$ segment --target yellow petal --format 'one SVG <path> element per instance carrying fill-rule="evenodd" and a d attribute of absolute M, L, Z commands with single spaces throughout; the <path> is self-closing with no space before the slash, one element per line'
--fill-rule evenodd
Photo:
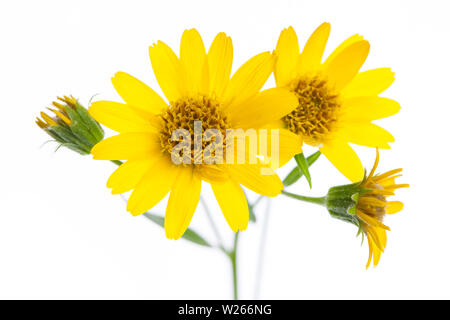
<path fill-rule="evenodd" d="M 301 54 L 299 68 L 300 73 L 306 72 L 318 69 L 321 63 L 325 48 L 330 32 L 330 28 L 331 28 L 329 23 L 324 23 L 318 27 L 310 37 L 307 42 Z"/>
<path fill-rule="evenodd" d="M 211 183 L 212 189 L 224 216 L 231 229 L 235 232 L 239 231 L 243 231 L 247 228 L 249 219 L 249 213 L 247 201 L 244 193 L 239 184 L 231 180 L 223 182 Z"/>
<path fill-rule="evenodd" d="M 283 88 L 272 88 L 263 91 L 250 99 L 240 104 L 234 104 L 228 108 L 230 115 L 229 119 L 234 126 L 240 128 L 257 128 L 273 122 L 283 117 L 295 109 L 298 105 L 298 101 L 295 95 L 287 89 Z"/>
<path fill-rule="evenodd" d="M 374 246 L 373 259 L 373 265 L 375 268 L 378 264 L 381 257 L 381 255 L 382 251 L 376 246 Z"/>
<path fill-rule="evenodd" d="M 169 157 L 161 156 L 150 168 L 137 185 L 128 200 L 127 209 L 132 215 L 137 216 L 149 210 L 162 200 L 165 197 L 172 187 L 179 171 L 181 167 L 173 165 Z"/>
<path fill-rule="evenodd" d="M 59 124 L 55 121 L 49 116 L 43 112 L 40 113 L 40 114 L 43 119 L 47 122 L 47 124 L 56 126 Z"/>
<path fill-rule="evenodd" d="M 386 239 L 386 230 L 379 228 L 371 228 L 369 229 L 368 229 L 370 236 L 371 238 L 372 236 L 373 244 L 372 242 L 373 248 L 373 264 L 375 268 L 378 264 L 381 256 L 382 251 L 383 253 L 386 246 L 387 237 Z M 368 237 L 369 239 L 369 234 Z"/>
<path fill-rule="evenodd" d="M 357 209 L 357 214 L 358 218 L 362 220 L 369 225 L 376 227 L 382 228 L 390 231 L 390 228 L 385 225 L 384 224 L 368 214 L 366 214 L 363 212 Z"/>
<path fill-rule="evenodd" d="M 228 84 L 224 98 L 225 106 L 232 104 L 238 105 L 239 104 L 258 93 L 269 77 L 272 72 L 274 60 L 272 54 L 268 51 L 263 53 L 259 54 L 249 60 L 238 69 L 232 77 Z"/>
<path fill-rule="evenodd" d="M 186 93 L 184 84 L 185 78 L 184 70 L 179 59 L 171 49 L 164 43 L 159 41 L 149 48 L 149 54 L 155 76 L 164 94 L 169 101 L 175 101 Z"/>
<path fill-rule="evenodd" d="M 367 207 L 379 207 L 384 208 L 386 204 L 387 203 L 383 200 L 378 199 L 374 197 L 369 197 L 363 196 L 358 199 L 358 205 L 364 206 Z"/>
<path fill-rule="evenodd" d="M 407 188 L 411 186 L 408 184 L 395 184 L 395 182 L 393 181 L 389 181 L 389 180 L 387 181 L 383 181 L 382 185 L 383 184 L 385 189 L 391 191 L 393 191 L 400 188 Z M 387 183 L 388 183 L 391 182 L 391 184 L 387 185 L 384 184 Z"/>
<path fill-rule="evenodd" d="M 124 193 L 131 190 L 135 187 L 157 158 L 156 157 L 151 159 L 133 160 L 128 161 L 118 167 L 109 178 L 107 182 L 107 187 L 112 189 L 112 194 L 119 194 Z"/>
<path fill-rule="evenodd" d="M 132 108 L 125 104 L 108 101 L 98 101 L 91 104 L 89 111 L 90 115 L 96 120 L 109 128 L 118 132 L 154 132 L 155 130 L 150 121 L 136 112 Z"/>
<path fill-rule="evenodd" d="M 364 72 L 358 73 L 352 81 L 342 90 L 341 95 L 347 98 L 351 97 L 366 96 L 376 96 L 381 93 L 385 90 L 393 83 L 395 79 L 394 74 L 390 68 L 379 68 L 377 69 L 369 70 Z"/>
<path fill-rule="evenodd" d="M 334 140 L 327 143 L 319 149 L 335 167 L 345 176 L 353 182 L 357 182 L 362 180 L 364 176 L 364 170 L 361 162 L 357 155 L 351 147 L 346 143 L 342 141 L 338 140 Z"/>
<path fill-rule="evenodd" d="M 201 180 L 197 178 L 191 168 L 183 168 L 178 176 L 170 193 L 165 216 L 165 224 L 164 222 L 166 237 L 168 238 L 177 240 L 184 234 L 190 223 L 200 198 L 201 188 Z"/>
<path fill-rule="evenodd" d="M 180 49 L 180 60 L 186 73 L 186 84 L 187 92 L 192 94 L 199 93 L 207 93 L 209 85 L 208 72 L 207 67 L 206 51 L 201 37 L 196 29 L 190 29 L 183 32 Z"/>
<path fill-rule="evenodd" d="M 368 96 L 364 97 L 356 97 L 343 100 L 343 120 L 349 122 L 357 122 L 370 121 L 379 119 L 391 116 L 399 112 L 400 108 L 399 103 L 391 99 L 373 96 Z"/>
<path fill-rule="evenodd" d="M 388 179 L 390 179 L 391 176 L 396 174 L 402 171 L 402 168 L 397 168 L 399 169 L 394 169 L 380 175 L 377 175 L 373 177 L 374 182 L 375 181 L 378 181 L 379 183 L 383 183 L 383 180 Z"/>
<path fill-rule="evenodd" d="M 286 126 L 285 122 L 281 119 L 278 119 L 278 120 L 271 122 L 265 125 L 264 127 L 269 128 L 273 128 L 282 129 L 286 127 Z"/>
<path fill-rule="evenodd" d="M 118 93 L 126 103 L 135 107 L 155 114 L 159 114 L 167 108 L 167 104 L 165 102 L 158 94 L 145 84 L 132 76 L 124 72 L 118 72 L 112 79 L 113 85 Z"/>
<path fill-rule="evenodd" d="M 354 35 L 348 38 L 337 47 L 330 55 L 326 60 L 323 65 L 324 68 L 326 68 L 333 59 L 343 50 L 349 46 L 353 44 L 362 40 L 363 40 L 363 37 L 357 34 Z"/>
<path fill-rule="evenodd" d="M 397 175 L 384 179 L 378 183 L 384 187 L 384 189 L 388 189 L 389 187 L 389 191 L 395 191 L 397 188 L 398 184 L 396 184 L 395 179 L 399 178 L 400 177 L 404 175 L 400 174 L 398 175 Z"/>
<path fill-rule="evenodd" d="M 297 154 L 302 153 L 302 139 L 300 136 L 293 133 L 286 129 L 280 129 L 279 134 L 279 166 L 282 167 Z"/>
<path fill-rule="evenodd" d="M 382 189 L 375 189 L 377 190 L 372 190 L 369 194 L 377 196 L 380 195 L 386 196 L 390 196 L 395 195 L 395 193 L 391 191 Z"/>
<path fill-rule="evenodd" d="M 374 244 L 375 244 L 374 249 L 374 254 L 376 254 L 377 250 L 376 250 L 377 248 L 380 252 L 384 250 L 384 248 L 377 232 L 376 231 L 377 228 L 372 227 L 368 227 L 366 230 L 366 232 L 370 235 L 372 239 Z M 375 262 L 374 265 L 376 265 Z"/>
<path fill-rule="evenodd" d="M 283 166 L 297 154 L 302 153 L 302 141 L 301 137 L 286 129 L 279 129 L 275 130 L 271 130 L 263 131 L 259 130 L 258 135 L 258 140 L 259 144 L 258 149 L 258 155 L 268 159 L 272 168 L 276 169 Z M 272 140 L 275 144 L 278 139 L 278 146 L 272 146 Z M 276 157 L 279 161 L 274 161 Z M 273 152 L 278 152 L 278 155 L 277 155 Z"/>
<path fill-rule="evenodd" d="M 404 206 L 402 202 L 398 201 L 389 201 L 391 202 L 387 202 L 387 204 L 385 210 L 387 214 L 394 214 L 402 210 Z"/>
<path fill-rule="evenodd" d="M 376 156 L 374 164 L 367 178 L 367 180 L 371 180 L 372 179 L 377 168 L 379 163 L 379 151 L 380 150 L 376 149 Z"/>
<path fill-rule="evenodd" d="M 228 166 L 228 170 L 233 179 L 246 187 L 251 190 L 259 194 L 270 197 L 274 197 L 280 194 L 283 187 L 282 181 L 280 179 L 277 174 L 273 171 L 268 168 L 258 164 L 245 164 L 241 165 L 232 165 Z M 267 174 L 271 171 L 271 175 Z"/>
<path fill-rule="evenodd" d="M 368 260 L 366 265 L 366 269 L 368 269 L 372 260 L 373 254 L 373 249 L 374 245 L 372 241 L 372 240 L 368 234 L 367 236 L 368 241 L 369 253 Z"/>
<path fill-rule="evenodd" d="M 229 175 L 224 166 L 218 165 L 207 165 L 203 166 L 197 166 L 194 171 L 194 174 L 196 174 L 198 178 L 209 183 L 214 182 L 221 182 L 225 181 L 229 179 Z"/>
<path fill-rule="evenodd" d="M 68 117 L 58 110 L 50 108 L 47 108 L 51 111 L 65 123 L 70 126 L 72 122 Z"/>
<path fill-rule="evenodd" d="M 376 228 L 376 230 L 375 230 L 377 234 L 383 249 L 382 251 L 384 252 L 385 247 L 386 249 L 387 241 L 387 234 L 386 232 L 387 230 L 383 228 Z"/>
<path fill-rule="evenodd" d="M 348 142 L 360 145 L 369 147 L 386 149 L 390 149 L 389 142 L 394 142 L 395 140 L 393 136 L 389 132 L 375 124 L 371 123 L 363 123 L 361 124 L 353 124 L 345 127 L 341 129 L 339 135 Z"/>
<path fill-rule="evenodd" d="M 338 91 L 345 87 L 356 75 L 365 61 L 368 55 L 370 47 L 369 43 L 366 41 L 358 41 L 348 46 L 338 53 L 333 60 L 331 60 L 324 70 L 328 78 L 329 83 L 333 86 L 336 91 Z"/>
<path fill-rule="evenodd" d="M 277 43 L 276 49 L 276 53 L 277 57 L 276 62 L 274 73 L 276 81 L 277 86 L 287 86 L 292 79 L 296 77 L 295 71 L 300 52 L 299 51 L 298 39 L 296 33 L 292 27 L 287 28 L 289 29 L 284 29 L 281 33 Z"/>
<path fill-rule="evenodd" d="M 233 47 L 231 38 L 227 37 L 225 33 L 219 33 L 214 39 L 208 52 L 209 77 L 210 81 L 210 93 L 219 98 L 222 97 L 228 84 L 231 72 L 233 57 Z"/>
<path fill-rule="evenodd" d="M 94 146 L 91 151 L 94 159 L 99 160 L 120 160 L 143 159 L 152 157 L 156 154 L 160 154 L 160 145 L 159 138 L 157 135 L 150 133 L 124 133 L 103 140 Z"/>
<path fill-rule="evenodd" d="M 39 118 L 37 116 L 35 123 L 42 129 L 46 128 L 48 125 L 43 121 Z"/>

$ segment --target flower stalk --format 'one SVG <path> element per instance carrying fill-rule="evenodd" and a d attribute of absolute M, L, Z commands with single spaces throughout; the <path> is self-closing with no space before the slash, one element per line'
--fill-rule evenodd
<path fill-rule="evenodd" d="M 324 206 L 326 205 L 326 197 L 311 197 L 295 194 L 288 192 L 283 190 L 281 193 L 286 196 L 294 199 L 302 201 L 316 204 Z"/>
<path fill-rule="evenodd" d="M 237 252 L 239 236 L 239 231 L 235 233 L 234 240 L 233 249 L 229 252 L 229 256 L 232 268 L 233 282 L 233 294 L 234 300 L 238 300 L 239 296 L 238 279 Z"/>

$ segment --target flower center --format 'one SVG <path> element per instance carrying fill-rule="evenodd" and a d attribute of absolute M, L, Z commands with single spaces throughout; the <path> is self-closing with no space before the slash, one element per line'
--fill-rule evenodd
<path fill-rule="evenodd" d="M 315 146 L 322 144 L 329 132 L 333 130 L 336 124 L 340 105 L 337 94 L 331 91 L 326 80 L 321 79 L 317 77 L 303 77 L 294 81 L 289 88 L 296 94 L 299 103 L 297 108 L 283 118 L 289 130 L 297 134 L 301 135 L 306 143 Z"/>
<path fill-rule="evenodd" d="M 202 162 L 201 157 L 199 162 L 198 156 L 202 157 L 206 148 L 210 145 L 220 143 L 219 141 L 216 142 L 217 135 L 212 135 L 209 139 L 207 136 L 209 130 L 213 129 L 223 138 L 221 142 L 223 150 L 225 150 L 226 131 L 230 126 L 227 118 L 223 113 L 220 103 L 215 100 L 204 96 L 194 98 L 187 98 L 181 99 L 172 104 L 162 116 L 163 124 L 160 133 L 160 140 L 163 151 L 171 155 L 177 145 L 179 146 L 181 140 L 173 140 L 172 136 L 175 131 L 184 132 L 189 136 L 187 143 L 184 147 L 191 151 L 188 155 L 191 164 L 198 164 Z M 211 158 L 215 156 L 215 148 L 209 148 Z M 194 150 L 196 147 L 202 150 Z"/>

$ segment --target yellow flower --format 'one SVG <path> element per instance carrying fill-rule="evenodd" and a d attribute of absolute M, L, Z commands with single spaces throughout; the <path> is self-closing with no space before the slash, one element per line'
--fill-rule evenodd
<path fill-rule="evenodd" d="M 394 191 L 399 188 L 409 187 L 409 184 L 396 184 L 395 179 L 401 176 L 402 169 L 395 169 L 379 175 L 373 176 L 379 161 L 378 149 L 375 163 L 368 177 L 362 183 L 360 187 L 369 191 L 366 193 L 362 193 L 359 197 L 356 206 L 356 216 L 360 222 L 360 226 L 362 230 L 367 236 L 369 249 L 369 258 L 366 267 L 368 268 L 373 258 L 373 265 L 377 266 L 382 252 L 384 252 L 387 240 L 386 231 L 391 229 L 383 224 L 384 214 L 395 214 L 403 209 L 403 203 L 399 201 L 387 201 L 387 197 L 394 195 Z"/>
<path fill-rule="evenodd" d="M 170 192 L 165 217 L 165 231 L 168 238 L 179 239 L 189 225 L 199 200 L 202 180 L 210 184 L 226 220 L 233 231 L 246 230 L 249 218 L 248 206 L 241 185 L 265 196 L 277 196 L 283 187 L 278 175 L 261 175 L 262 164 L 213 164 L 197 163 L 197 157 L 192 156 L 191 163 L 174 164 L 171 160 L 171 154 L 177 142 L 171 139 L 174 129 L 185 129 L 194 139 L 195 121 L 201 121 L 201 130 L 216 129 L 222 133 L 228 129 L 261 128 L 291 112 L 296 106 L 297 100 L 287 89 L 274 88 L 259 92 L 273 70 L 274 58 L 268 51 L 252 58 L 239 68 L 230 80 L 233 55 L 232 40 L 223 33 L 217 35 L 207 53 L 198 31 L 193 29 L 183 32 L 179 58 L 165 43 L 159 41 L 149 49 L 151 63 L 157 80 L 168 102 L 146 85 L 128 74 L 119 71 L 112 79 L 113 86 L 126 103 L 103 101 L 93 103 L 89 110 L 92 116 L 106 126 L 120 133 L 97 144 L 91 151 L 96 160 L 128 160 L 112 174 L 107 183 L 113 194 L 118 194 L 133 190 L 127 204 L 127 210 L 133 215 L 142 214 L 156 205 Z M 301 151 L 299 137 L 287 130 L 280 130 L 279 135 L 280 164 Z M 203 143 L 199 147 L 204 151 L 208 146 Z"/>
<path fill-rule="evenodd" d="M 298 107 L 288 115 L 282 118 L 282 125 L 302 137 L 305 143 L 317 147 L 334 165 L 342 173 L 352 181 L 360 181 L 364 174 L 363 166 L 357 155 L 348 143 L 371 147 L 390 148 L 388 143 L 394 141 L 392 135 L 371 121 L 391 116 L 400 110 L 399 104 L 393 100 L 377 96 L 390 86 L 394 80 L 394 74 L 388 67 L 359 72 L 369 52 L 369 43 L 357 34 L 345 40 L 322 64 L 322 58 L 330 30 L 330 24 L 324 23 L 313 33 L 300 54 L 297 36 L 292 26 L 281 32 L 276 48 L 277 60 L 274 71 L 277 87 L 288 88 L 297 95 Z"/>
<path fill-rule="evenodd" d="M 379 154 L 377 148 L 377 154 L 374 166 L 369 175 L 360 182 L 331 188 L 324 200 L 324 202 L 330 214 L 335 218 L 349 222 L 357 226 L 361 232 L 367 236 L 369 249 L 369 257 L 366 268 L 368 268 L 373 259 L 374 267 L 378 264 L 380 257 L 386 246 L 387 237 L 385 232 L 390 230 L 383 222 L 385 215 L 397 213 L 403 209 L 403 204 L 399 201 L 387 201 L 388 197 L 394 195 L 395 189 L 409 187 L 409 184 L 396 184 L 395 179 L 401 176 L 402 169 L 397 169 L 389 171 L 380 175 L 374 175 L 376 169 L 379 161 Z"/>

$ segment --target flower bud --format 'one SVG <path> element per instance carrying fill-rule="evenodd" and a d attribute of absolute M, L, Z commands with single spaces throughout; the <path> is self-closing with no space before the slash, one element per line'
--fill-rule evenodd
<path fill-rule="evenodd" d="M 47 133 L 62 146 L 66 147 L 83 155 L 89 154 L 92 147 L 103 139 L 104 132 L 100 125 L 91 117 L 86 109 L 72 96 L 64 96 L 63 98 L 59 97 L 56 99 L 60 100 L 52 103 L 54 108 L 47 108 L 54 114 L 51 116 L 41 111 L 41 118 L 37 118 L 36 124 Z"/>
<path fill-rule="evenodd" d="M 387 201 L 388 197 L 394 195 L 394 191 L 399 188 L 409 187 L 409 184 L 396 184 L 395 179 L 401 176 L 400 173 L 403 169 L 395 169 L 379 175 L 373 175 L 376 169 L 379 161 L 378 149 L 375 164 L 369 175 L 360 182 L 331 188 L 325 198 L 325 203 L 328 210 L 332 217 L 354 224 L 359 228 L 358 234 L 362 234 L 367 236 L 369 247 L 369 257 L 366 268 L 368 268 L 373 258 L 374 267 L 378 264 L 381 254 L 385 250 L 387 240 L 386 232 L 391 230 L 382 222 L 386 214 L 393 214 L 402 210 L 403 204 L 399 201 Z"/>

